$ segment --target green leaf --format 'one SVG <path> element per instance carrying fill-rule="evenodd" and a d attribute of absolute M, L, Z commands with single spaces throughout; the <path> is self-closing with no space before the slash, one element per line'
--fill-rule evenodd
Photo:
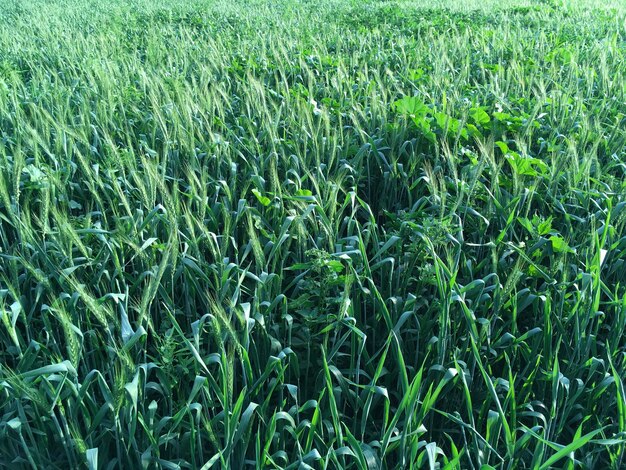
<path fill-rule="evenodd" d="M 258 189 L 255 188 L 251 190 L 253 194 L 262 205 L 266 207 L 270 205 L 271 201 L 268 197 L 262 195 L 258 190 Z"/>
<path fill-rule="evenodd" d="M 325 260 L 325 265 L 332 269 L 334 271 L 338 273 L 343 271 L 344 267 L 341 261 L 335 260 L 327 260 L 326 262 Z"/>
<path fill-rule="evenodd" d="M 505 142 L 501 141 L 496 141 L 495 144 L 501 151 L 503 155 L 507 155 L 509 152 L 510 151 L 508 146 Z"/>
<path fill-rule="evenodd" d="M 551 216 L 545 220 L 538 224 L 537 229 L 538 234 L 542 236 L 550 233 L 552 229 L 552 223 L 553 217 Z"/>
<path fill-rule="evenodd" d="M 490 118 L 486 111 L 479 107 L 475 107 L 470 109 L 469 114 L 472 119 L 476 125 L 481 126 L 485 126 L 490 123 L 491 119 Z"/>
<path fill-rule="evenodd" d="M 423 116 L 430 112 L 430 108 L 417 97 L 413 96 L 411 97 L 405 97 L 393 103 L 394 108 L 398 113 L 412 117 L 416 117 Z"/>
<path fill-rule="evenodd" d="M 593 437 L 602 432 L 605 428 L 601 428 L 590 432 L 583 436 L 577 439 L 557 452 L 540 466 L 538 470 L 546 470 L 550 468 L 557 462 L 563 458 L 568 456 L 573 453 L 577 450 L 581 448 L 590 441 Z"/>
<path fill-rule="evenodd" d="M 564 238 L 557 236 L 551 236 L 550 239 L 552 246 L 553 250 L 558 253 L 566 253 L 564 252 L 572 253 L 576 252 L 567 244 Z"/>
<path fill-rule="evenodd" d="M 518 217 L 517 220 L 529 233 L 529 234 L 534 235 L 535 231 L 534 227 L 532 223 L 528 218 L 524 217 Z"/>

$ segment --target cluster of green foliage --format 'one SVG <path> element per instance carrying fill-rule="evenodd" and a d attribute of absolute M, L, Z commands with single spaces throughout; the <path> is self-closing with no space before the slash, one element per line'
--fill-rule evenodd
<path fill-rule="evenodd" d="M 218 0 L 0 0 L 0 468 L 336 468 L 347 469 L 410 468 L 473 469 L 626 468 L 626 15 L 620 6 L 600 8 L 591 1 L 475 1 L 484 8 L 445 9 L 435 0 Z"/>

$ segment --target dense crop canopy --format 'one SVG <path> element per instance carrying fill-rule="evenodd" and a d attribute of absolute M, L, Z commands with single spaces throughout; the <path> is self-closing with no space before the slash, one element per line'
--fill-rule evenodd
<path fill-rule="evenodd" d="M 9 468 L 335 468 L 339 469 L 418 468 L 477 469 L 626 468 L 626 28 L 624 7 L 597 1 L 485 1 L 447 9 L 438 1 L 264 0 L 242 1 L 0 0 L 0 465 Z"/>

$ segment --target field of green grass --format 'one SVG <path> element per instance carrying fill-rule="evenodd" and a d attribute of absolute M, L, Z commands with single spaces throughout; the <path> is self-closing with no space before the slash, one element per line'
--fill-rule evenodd
<path fill-rule="evenodd" d="M 626 469 L 626 8 L 618 0 L 394 1 L 364 0 L 0 0 L 0 468 L 17 469 L 508 469 Z"/>

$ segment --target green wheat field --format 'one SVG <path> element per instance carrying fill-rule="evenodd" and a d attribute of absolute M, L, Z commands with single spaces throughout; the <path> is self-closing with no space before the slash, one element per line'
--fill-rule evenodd
<path fill-rule="evenodd" d="M 308 0 L 0 0 L 0 468 L 15 469 L 511 469 L 626 469 L 626 3 L 616 0 Z"/>

